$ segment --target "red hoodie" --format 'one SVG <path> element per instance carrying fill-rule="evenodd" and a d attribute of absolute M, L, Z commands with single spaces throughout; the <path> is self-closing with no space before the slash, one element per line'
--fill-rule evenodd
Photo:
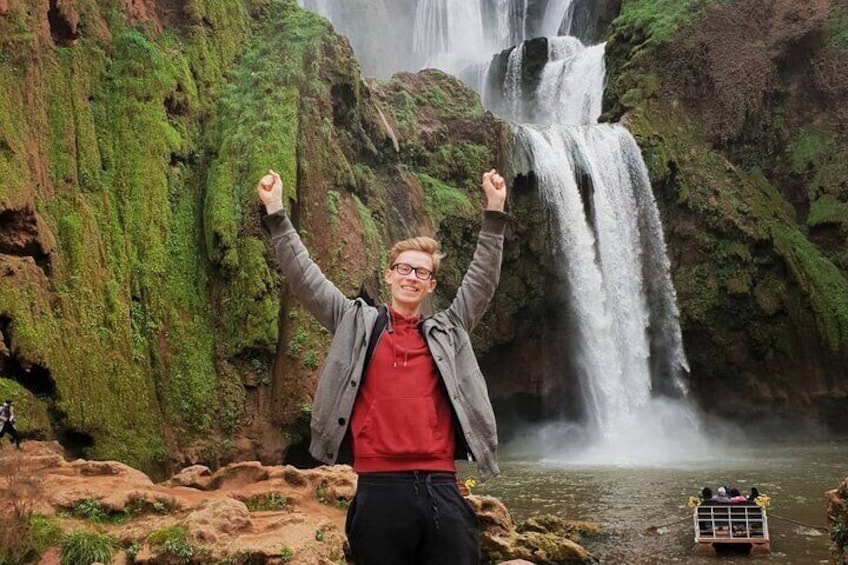
<path fill-rule="evenodd" d="M 355 472 L 360 473 L 417 470 L 455 472 L 455 441 L 451 408 L 434 361 L 419 328 L 421 317 L 405 318 L 389 308 L 389 325 L 380 338 L 365 373 L 365 378 L 354 405 L 351 421 L 351 432 Z"/>

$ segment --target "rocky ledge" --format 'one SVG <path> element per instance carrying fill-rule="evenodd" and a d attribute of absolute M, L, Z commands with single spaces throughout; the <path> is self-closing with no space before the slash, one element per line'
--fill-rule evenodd
<path fill-rule="evenodd" d="M 232 565 L 290 563 L 305 564 L 344 564 L 344 522 L 347 506 L 356 491 L 356 475 L 349 466 L 326 466 L 305 470 L 287 466 L 266 466 L 256 462 L 236 462 L 214 472 L 202 465 L 188 467 L 159 484 L 140 471 L 115 461 L 67 460 L 58 442 L 25 442 L 20 451 L 5 445 L 0 451 L 0 496 L 6 502 L 0 511 L 0 562 L 54 564 L 80 561 L 68 555 L 84 546 L 92 555 L 100 545 L 104 548 L 99 559 L 86 558 L 84 563 L 143 564 L 194 563 Z M 578 543 L 582 538 L 602 533 L 595 525 L 567 521 L 551 516 L 537 516 L 516 527 L 505 505 L 493 497 L 469 495 L 468 500 L 480 518 L 485 563 L 526 563 L 581 564 L 597 561 Z"/>

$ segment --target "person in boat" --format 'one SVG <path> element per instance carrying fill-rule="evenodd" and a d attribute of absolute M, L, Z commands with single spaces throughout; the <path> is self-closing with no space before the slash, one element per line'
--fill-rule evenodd
<path fill-rule="evenodd" d="M 730 497 L 728 496 L 726 487 L 722 486 L 718 488 L 717 494 L 712 497 L 712 501 L 717 502 L 730 502 Z"/>
<path fill-rule="evenodd" d="M 759 491 L 758 491 L 757 487 L 752 487 L 751 490 L 750 495 L 748 495 L 747 500 L 750 502 L 755 502 L 756 500 L 760 495 Z"/>
<path fill-rule="evenodd" d="M 740 491 L 736 488 L 732 488 L 729 494 L 730 498 L 729 502 L 732 504 L 742 503 L 747 501 L 747 497 L 745 495 L 741 495 Z"/>
<path fill-rule="evenodd" d="M 707 505 L 713 503 L 713 490 L 709 487 L 704 487 L 701 492 L 701 501 L 702 499 L 701 505 Z"/>

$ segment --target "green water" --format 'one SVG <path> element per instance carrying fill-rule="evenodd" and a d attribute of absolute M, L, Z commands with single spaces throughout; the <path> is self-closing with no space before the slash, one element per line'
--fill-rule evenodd
<path fill-rule="evenodd" d="M 605 564 L 731 564 L 756 562 L 799 565 L 828 564 L 830 555 L 828 534 L 780 520 L 779 516 L 816 526 L 825 526 L 825 491 L 836 487 L 848 474 L 848 443 L 835 444 L 727 449 L 720 457 L 677 465 L 666 463 L 661 467 L 641 466 L 585 466 L 537 461 L 501 459 L 501 475 L 476 488 L 474 494 L 488 494 L 499 498 L 507 505 L 517 522 L 537 513 L 550 513 L 569 519 L 600 522 L 615 533 L 609 540 L 588 542 L 584 545 Z M 650 535 L 645 529 L 691 517 L 691 510 L 685 505 L 689 496 L 699 494 L 703 485 L 715 489 L 720 485 L 733 485 L 746 494 L 753 485 L 771 497 L 769 519 L 772 553 L 767 557 L 700 557 L 692 554 L 693 532 L 691 519 L 660 530 L 660 534 Z M 470 467 L 463 467 L 459 473 L 470 473 Z"/>

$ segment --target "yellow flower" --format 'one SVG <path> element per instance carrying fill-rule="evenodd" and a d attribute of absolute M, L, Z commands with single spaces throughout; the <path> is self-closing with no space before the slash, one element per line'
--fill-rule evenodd
<path fill-rule="evenodd" d="M 770 503 L 770 497 L 764 494 L 760 494 L 754 501 L 757 505 L 763 508 L 769 507 Z"/>
<path fill-rule="evenodd" d="M 687 506 L 690 508 L 694 508 L 698 506 L 702 503 L 702 499 L 696 496 L 690 496 L 687 502 Z"/>
<path fill-rule="evenodd" d="M 477 485 L 477 481 L 473 478 L 467 478 L 464 482 L 464 484 L 469 491 L 470 492 Z"/>

